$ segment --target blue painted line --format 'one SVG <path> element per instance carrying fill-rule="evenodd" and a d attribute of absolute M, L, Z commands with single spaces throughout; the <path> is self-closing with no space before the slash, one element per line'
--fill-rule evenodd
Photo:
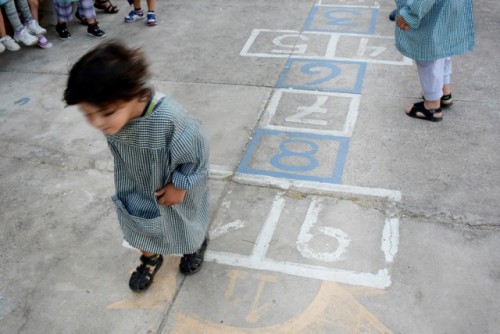
<path fill-rule="evenodd" d="M 280 75 L 276 86 L 279 88 L 332 92 L 347 93 L 360 94 L 366 70 L 367 64 L 366 62 L 354 61 L 317 60 L 304 59 L 298 58 L 290 58 L 287 63 L 284 69 Z M 290 72 L 294 64 L 299 64 L 304 63 L 301 67 L 301 73 L 312 75 L 316 73 L 311 70 L 313 66 L 328 68 L 332 71 L 331 74 L 320 79 L 311 81 L 304 84 L 289 84 L 286 82 Z M 342 73 L 338 65 L 349 65 L 358 67 L 354 85 L 351 87 L 337 87 L 319 86 L 323 84 L 342 75 Z"/>
<path fill-rule="evenodd" d="M 253 138 L 237 170 L 240 173 L 277 177 L 278 178 L 284 178 L 338 184 L 342 183 L 343 170 L 347 156 L 350 139 L 346 137 L 335 136 L 304 133 L 299 133 L 266 129 L 257 129 Z M 315 140 L 329 140 L 339 142 L 339 148 L 337 152 L 331 152 L 336 155 L 335 163 L 332 167 L 332 173 L 328 176 L 319 176 L 299 174 L 301 172 L 310 171 L 312 166 L 318 167 L 312 159 L 310 165 L 303 167 L 290 166 L 284 167 L 279 164 L 273 163 L 273 159 L 277 156 L 270 158 L 270 165 L 279 169 L 283 169 L 284 171 L 269 170 L 258 168 L 252 168 L 250 165 L 252 158 L 256 152 L 260 142 L 262 141 L 264 135 L 273 136 L 284 135 L 291 139 L 281 143 L 301 142 L 309 144 Z M 317 147 L 312 145 L 308 151 L 297 154 L 289 154 L 293 156 L 305 157 L 309 154 L 317 152 Z"/>
<path fill-rule="evenodd" d="M 25 97 L 22 98 L 14 102 L 15 105 L 17 105 L 21 106 L 26 104 L 29 103 L 30 99 L 31 98 Z"/>
<path fill-rule="evenodd" d="M 315 5 L 311 10 L 303 26 L 303 31 L 312 32 L 327 32 L 350 33 L 373 34 L 375 30 L 376 21 L 378 14 L 378 8 L 363 8 L 355 7 L 333 6 L 327 6 Z M 353 18 L 361 16 L 363 12 L 369 12 L 370 18 L 370 22 L 366 29 L 362 29 L 362 27 L 357 26 L 353 20 L 348 18 L 336 18 L 332 15 L 335 13 L 352 13 Z M 326 20 L 327 27 L 319 29 L 314 29 L 313 26 L 316 20 Z M 323 9 L 329 10 L 324 13 Z M 323 17 L 318 17 L 318 15 L 323 15 Z"/>

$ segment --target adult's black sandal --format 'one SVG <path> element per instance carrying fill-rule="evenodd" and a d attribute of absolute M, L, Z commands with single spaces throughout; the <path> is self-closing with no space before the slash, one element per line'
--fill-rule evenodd
<path fill-rule="evenodd" d="M 140 258 L 141 263 L 132 274 L 129 281 L 129 286 L 133 292 L 142 292 L 148 289 L 152 283 L 155 276 L 157 272 L 161 266 L 163 262 L 163 257 L 164 256 L 160 255 L 154 260 L 142 255 Z"/>
<path fill-rule="evenodd" d="M 208 240 L 206 238 L 198 251 L 194 253 L 190 254 L 184 254 L 181 259 L 179 267 L 182 274 L 187 275 L 191 275 L 197 273 L 201 268 L 202 264 L 204 260 L 204 254 L 206 250 L 208 244 Z"/>
<path fill-rule="evenodd" d="M 94 5 L 95 8 L 102 10 L 106 13 L 110 14 L 114 14 L 119 12 L 119 8 L 111 3 L 109 0 L 95 0 Z"/>
<path fill-rule="evenodd" d="M 407 110 L 406 113 L 409 117 L 425 120 L 434 122 L 438 122 L 442 120 L 442 110 L 441 108 L 435 109 L 426 109 L 424 105 L 424 101 L 413 104 L 413 105 L 410 110 Z"/>

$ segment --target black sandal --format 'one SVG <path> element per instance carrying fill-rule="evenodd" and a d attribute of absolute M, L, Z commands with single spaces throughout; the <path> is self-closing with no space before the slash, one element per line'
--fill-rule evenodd
<path fill-rule="evenodd" d="M 206 238 L 198 251 L 194 253 L 190 254 L 184 254 L 180 261 L 180 272 L 185 275 L 191 275 L 197 273 L 201 268 L 204 258 L 204 254 L 207 247 L 208 241 Z"/>
<path fill-rule="evenodd" d="M 141 265 L 137 267 L 135 272 L 133 272 L 130 278 L 129 282 L 129 286 L 133 292 L 142 292 L 148 289 L 152 283 L 155 275 L 161 266 L 163 262 L 163 257 L 161 254 L 154 260 L 153 260 L 143 255 L 140 257 Z"/>
<path fill-rule="evenodd" d="M 450 93 L 451 94 L 444 95 L 441 97 L 440 102 L 440 108 L 445 109 L 451 107 L 453 104 L 452 98 L 452 94 Z M 425 100 L 425 98 L 426 97 L 422 96 L 422 99 Z"/>
<path fill-rule="evenodd" d="M 440 116 L 435 116 L 436 113 L 441 113 L 442 109 L 441 108 L 435 109 L 429 109 L 431 110 L 426 109 L 424 105 L 424 101 L 422 101 L 414 104 L 411 109 L 406 111 L 406 114 L 411 117 L 414 118 L 430 121 L 434 122 L 438 122 L 442 120 L 442 115 Z"/>
<path fill-rule="evenodd" d="M 94 7 L 98 9 L 102 10 L 106 13 L 111 14 L 115 14 L 119 12 L 119 8 L 111 3 L 109 0 L 95 0 L 94 3 Z M 107 3 L 107 7 L 106 5 Z"/>

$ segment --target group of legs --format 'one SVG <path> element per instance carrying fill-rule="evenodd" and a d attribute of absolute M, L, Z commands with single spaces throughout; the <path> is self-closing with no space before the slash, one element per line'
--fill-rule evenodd
<path fill-rule="evenodd" d="M 29 46 L 37 44 L 43 48 L 48 48 L 52 46 L 48 41 L 44 35 L 47 31 L 38 24 L 38 18 L 39 0 L 8 0 L 2 6 L 7 20 L 4 21 L 3 15 L 0 11 L 0 52 L 2 52 L 6 49 L 10 51 L 15 51 L 20 49 L 19 43 Z M 7 34 L 6 21 L 9 23 L 13 30 L 14 40 Z M 22 16 L 22 22 L 20 16 Z"/>

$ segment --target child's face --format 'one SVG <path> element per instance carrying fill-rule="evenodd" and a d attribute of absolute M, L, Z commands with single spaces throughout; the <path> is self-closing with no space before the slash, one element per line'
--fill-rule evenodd
<path fill-rule="evenodd" d="M 78 106 L 90 124 L 104 133 L 108 135 L 113 135 L 120 131 L 130 120 L 138 117 L 141 115 L 142 111 L 141 107 L 134 101 L 129 102 L 118 102 L 110 105 L 104 108 L 100 107 L 84 102 L 78 104 Z"/>

